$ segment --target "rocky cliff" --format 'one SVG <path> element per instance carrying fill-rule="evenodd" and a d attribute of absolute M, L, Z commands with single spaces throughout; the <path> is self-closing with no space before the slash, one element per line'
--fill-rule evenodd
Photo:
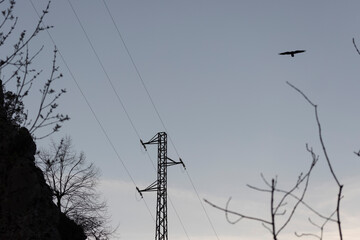
<path fill-rule="evenodd" d="M 13 240 L 80 240 L 86 239 L 82 229 L 64 215 L 59 213 L 52 199 L 50 188 L 46 184 L 41 170 L 35 166 L 34 157 L 36 150 L 36 146 L 31 136 L 26 128 L 22 128 L 13 124 L 6 118 L 1 80 L 0 82 L 0 239 Z"/>

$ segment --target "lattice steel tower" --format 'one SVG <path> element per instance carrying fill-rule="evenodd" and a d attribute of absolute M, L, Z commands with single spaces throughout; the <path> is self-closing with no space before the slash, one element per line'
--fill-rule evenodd
<path fill-rule="evenodd" d="M 157 191 L 157 196 L 156 219 L 156 227 L 155 240 L 168 240 L 167 202 L 167 167 L 173 165 L 182 164 L 185 169 L 185 166 L 182 160 L 175 161 L 167 157 L 167 134 L 164 132 L 158 132 L 152 139 L 147 142 L 140 141 L 146 151 L 146 145 L 151 144 L 158 144 L 158 151 L 157 174 L 157 180 L 150 185 L 146 189 L 140 190 L 137 186 L 136 188 L 141 196 L 142 198 L 142 192 L 151 191 Z"/>

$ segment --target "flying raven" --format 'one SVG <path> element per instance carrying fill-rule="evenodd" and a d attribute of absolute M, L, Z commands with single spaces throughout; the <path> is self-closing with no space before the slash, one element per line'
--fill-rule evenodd
<path fill-rule="evenodd" d="M 296 50 L 294 51 L 290 51 L 279 53 L 279 55 L 291 55 L 291 57 L 294 57 L 295 54 L 302 53 L 306 51 L 307 50 Z"/>

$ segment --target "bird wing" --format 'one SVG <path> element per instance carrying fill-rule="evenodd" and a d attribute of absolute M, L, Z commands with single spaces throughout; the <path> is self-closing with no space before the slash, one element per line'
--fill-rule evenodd
<path fill-rule="evenodd" d="M 302 53 L 306 51 L 307 50 L 297 50 L 292 52 L 294 53 L 292 54 Z"/>
<path fill-rule="evenodd" d="M 290 55 L 292 53 L 288 51 L 286 52 L 279 53 L 279 55 Z"/>

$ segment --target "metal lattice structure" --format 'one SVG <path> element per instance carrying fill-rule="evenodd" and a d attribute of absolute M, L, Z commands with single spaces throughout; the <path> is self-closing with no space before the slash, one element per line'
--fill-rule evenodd
<path fill-rule="evenodd" d="M 157 144 L 158 146 L 157 176 L 157 180 L 150 185 L 146 188 L 142 190 L 136 187 L 142 198 L 142 192 L 153 191 L 157 192 L 156 220 L 156 227 L 155 240 L 168 240 L 168 232 L 167 209 L 167 167 L 173 165 L 182 164 L 185 169 L 185 165 L 180 158 L 179 161 L 175 161 L 167 157 L 167 134 L 164 132 L 158 132 L 152 139 L 147 142 L 140 141 L 146 151 L 146 145 L 151 144 Z"/>

